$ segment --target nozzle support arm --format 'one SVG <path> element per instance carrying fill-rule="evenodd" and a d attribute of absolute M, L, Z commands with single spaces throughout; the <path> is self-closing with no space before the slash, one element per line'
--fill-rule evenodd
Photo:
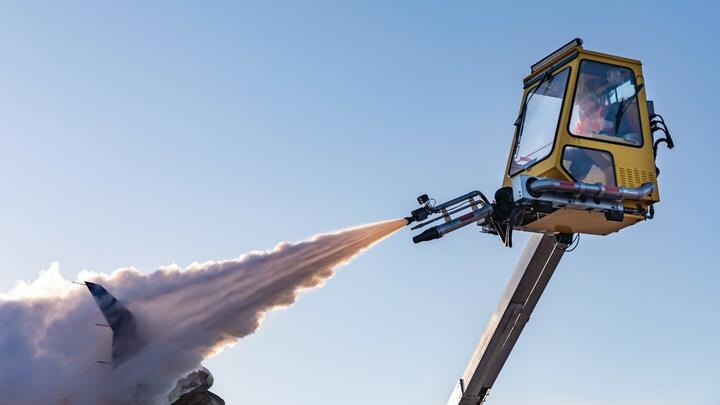
<path fill-rule="evenodd" d="M 424 221 L 430 215 L 440 213 L 447 210 L 452 207 L 465 201 L 473 201 L 475 196 L 480 198 L 484 204 L 489 204 L 489 201 L 482 192 L 476 190 L 435 206 L 430 205 L 427 195 L 418 196 L 418 201 L 422 201 L 425 203 L 421 207 L 411 212 L 411 216 L 405 218 L 408 222 L 408 223 Z"/>

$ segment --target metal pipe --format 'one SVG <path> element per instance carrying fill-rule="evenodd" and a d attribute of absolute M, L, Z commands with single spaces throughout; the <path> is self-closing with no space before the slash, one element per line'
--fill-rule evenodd
<path fill-rule="evenodd" d="M 570 193 L 574 195 L 582 195 L 604 199 L 621 200 L 638 200 L 652 193 L 654 187 L 654 183 L 645 183 L 637 188 L 631 188 L 610 186 L 601 184 L 594 184 L 553 179 L 542 179 L 532 178 L 528 180 L 527 187 L 529 191 L 537 197 L 545 192 L 557 192 Z"/>
<path fill-rule="evenodd" d="M 482 194 L 481 192 L 476 190 L 468 193 L 464 195 L 453 199 L 437 206 L 432 207 L 432 212 L 436 213 L 441 211 L 441 210 L 449 207 L 461 202 Z"/>
<path fill-rule="evenodd" d="M 493 214 L 493 206 L 489 204 L 483 207 L 461 216 L 446 223 L 435 226 L 426 230 L 413 238 L 413 242 L 416 243 L 432 240 L 439 238 L 446 234 L 465 226 L 479 221 Z"/>
<path fill-rule="evenodd" d="M 415 230 L 423 227 L 431 223 L 444 219 L 444 214 L 443 216 L 439 216 L 430 220 L 420 223 L 412 227 L 411 226 L 411 230 Z M 452 215 L 456 213 L 466 209 L 472 205 L 472 204 L 468 203 L 460 206 L 449 211 L 447 211 L 447 215 Z M 413 221 L 409 221 L 408 224 L 412 222 Z M 409 217 L 411 220 L 412 218 L 413 217 Z M 408 219 L 408 218 L 407 216 L 406 219 Z"/>

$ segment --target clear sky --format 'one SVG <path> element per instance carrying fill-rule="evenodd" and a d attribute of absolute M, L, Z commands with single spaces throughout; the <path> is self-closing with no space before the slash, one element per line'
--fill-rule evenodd
<path fill-rule="evenodd" d="M 492 193 L 500 183 L 521 95 L 521 81 L 533 63 L 577 35 L 585 39 L 585 48 L 642 59 L 647 92 L 675 135 L 676 150 L 659 152 L 661 202 L 655 219 L 606 238 L 584 236 L 578 249 L 564 258 L 492 392 L 489 404 L 720 404 L 720 275 L 718 245 L 717 180 L 720 38 L 718 7 L 709 2 L 511 2 L 262 1 L 252 2 L 6 2 L 0 3 L 0 269 L 0 290 L 7 290 L 19 279 L 29 280 L 55 260 L 69 279 L 81 270 L 108 271 L 128 265 L 149 272 L 165 264 L 232 258 L 252 249 L 269 249 L 282 240 L 299 240 L 320 232 L 407 215 L 422 191 L 442 200 L 477 188 Z M 347 266 L 322 289 L 306 293 L 294 307 L 269 315 L 260 331 L 206 363 L 216 377 L 215 391 L 231 404 L 444 404 L 464 367 L 520 255 L 526 235 L 511 250 L 475 229 L 464 229 L 433 243 L 413 245 L 405 229 Z"/>

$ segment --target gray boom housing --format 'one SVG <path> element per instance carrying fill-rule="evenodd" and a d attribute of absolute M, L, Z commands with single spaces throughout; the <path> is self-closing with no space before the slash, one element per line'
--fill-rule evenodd
<path fill-rule="evenodd" d="M 478 344 L 462 377 L 455 386 L 447 405 L 478 405 L 483 403 L 487 396 L 551 277 L 568 245 L 559 241 L 553 235 L 533 234 L 521 257 L 509 283 Z"/>

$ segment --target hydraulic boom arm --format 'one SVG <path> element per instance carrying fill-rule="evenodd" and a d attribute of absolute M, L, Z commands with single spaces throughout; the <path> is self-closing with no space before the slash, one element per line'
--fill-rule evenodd
<path fill-rule="evenodd" d="M 555 236 L 551 235 L 533 234 L 524 251 L 508 285 L 479 342 L 462 377 L 456 385 L 447 405 L 478 405 L 483 403 L 508 357 L 566 249 L 571 243 L 572 235 L 566 234 Z"/>

